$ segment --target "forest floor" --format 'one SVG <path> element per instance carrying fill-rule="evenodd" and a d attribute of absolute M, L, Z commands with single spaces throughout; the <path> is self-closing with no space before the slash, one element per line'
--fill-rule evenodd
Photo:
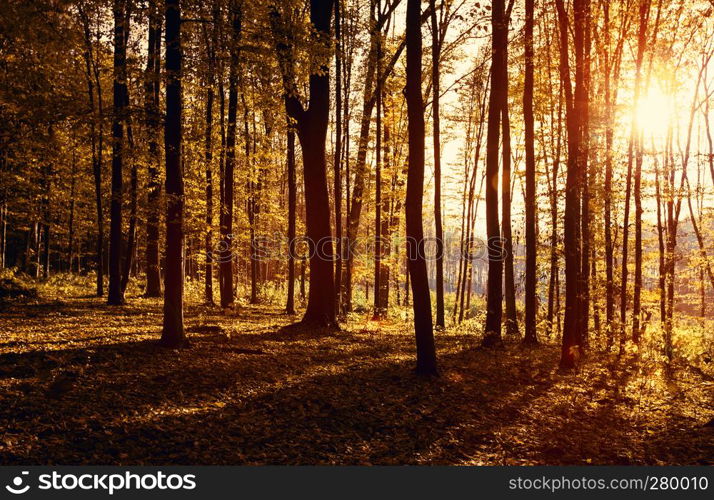
<path fill-rule="evenodd" d="M 185 317 L 191 344 L 187 349 L 169 350 L 158 346 L 163 308 L 159 300 L 131 297 L 126 307 L 111 307 L 96 297 L 64 294 L 5 304 L 0 310 L 0 464 L 616 464 L 714 464 L 713 373 L 684 363 L 668 376 L 661 364 L 631 353 L 622 359 L 600 353 L 590 355 L 576 374 L 557 372 L 559 350 L 556 344 L 527 349 L 514 341 L 497 350 L 480 350 L 478 335 L 461 331 L 436 332 L 441 376 L 430 380 L 414 376 L 414 343 L 411 328 L 401 321 L 375 322 L 355 317 L 336 333 L 283 328 L 296 318 L 284 315 L 278 307 L 244 306 L 226 315 L 216 308 L 188 305 Z"/>

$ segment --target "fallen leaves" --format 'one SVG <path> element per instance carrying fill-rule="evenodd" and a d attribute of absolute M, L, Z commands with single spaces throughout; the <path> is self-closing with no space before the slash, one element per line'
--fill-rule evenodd
<path fill-rule="evenodd" d="M 191 349 L 175 350 L 159 348 L 161 305 L 158 300 L 133 298 L 123 309 L 106 307 L 98 298 L 65 299 L 61 305 L 55 302 L 19 305 L 0 313 L 0 463 L 118 464 L 519 464 L 706 463 L 712 456 L 712 427 L 703 427 L 711 417 L 711 383 L 692 370 L 683 370 L 665 384 L 664 374 L 633 355 L 618 362 L 607 357 L 597 364 L 591 355 L 578 374 L 557 373 L 558 346 L 543 346 L 529 350 L 508 342 L 502 351 L 478 350 L 474 333 L 438 332 L 437 339 L 442 377 L 428 381 L 413 375 L 413 337 L 409 326 L 397 320 L 376 323 L 357 316 L 336 333 L 281 328 L 293 319 L 267 306 L 241 307 L 227 316 L 205 306 L 191 306 L 186 314 Z"/>

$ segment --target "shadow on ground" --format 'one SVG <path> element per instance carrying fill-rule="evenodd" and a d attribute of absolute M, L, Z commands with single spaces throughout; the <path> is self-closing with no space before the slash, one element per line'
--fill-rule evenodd
<path fill-rule="evenodd" d="M 426 380 L 413 375 L 413 338 L 405 325 L 383 324 L 379 334 L 350 328 L 330 333 L 283 327 L 291 320 L 274 309 L 250 307 L 225 316 L 207 307 L 193 307 L 188 312 L 191 348 L 171 350 L 157 346 L 160 317 L 160 302 L 144 300 L 123 308 L 111 308 L 89 298 L 45 306 L 20 306 L 0 314 L 0 388 L 3 402 L 0 406 L 0 462 L 4 464 L 413 464 L 510 464 L 705 463 L 712 458 L 712 430 L 700 426 L 707 406 L 692 393 L 682 398 L 682 389 L 651 389 L 635 361 L 604 365 L 588 364 L 579 374 L 557 374 L 557 347 L 526 349 L 511 344 L 503 351 L 476 350 L 477 340 L 470 335 L 440 334 L 438 343 L 442 377 Z"/>

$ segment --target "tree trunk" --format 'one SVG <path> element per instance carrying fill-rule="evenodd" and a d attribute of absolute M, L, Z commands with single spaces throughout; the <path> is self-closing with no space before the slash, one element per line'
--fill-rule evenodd
<path fill-rule="evenodd" d="M 526 168 L 525 175 L 525 228 L 526 250 L 525 291 L 525 329 L 524 342 L 530 344 L 537 344 L 536 332 L 537 284 L 536 280 L 537 272 L 536 193 L 536 169 L 534 137 L 533 94 L 534 81 L 533 46 L 534 10 L 534 0 L 526 0 L 525 5 L 526 14 L 525 27 L 525 75 L 523 99 L 525 139 Z"/>
<path fill-rule="evenodd" d="M 334 18 L 335 32 L 335 142 L 334 165 L 334 186 L 336 253 L 335 264 L 335 308 L 339 315 L 341 309 L 342 283 L 342 229 L 343 225 L 342 216 L 342 174 L 341 157 L 343 148 L 342 143 L 342 119 L 342 54 L 343 48 L 341 30 L 341 0 L 335 0 L 335 14 Z"/>
<path fill-rule="evenodd" d="M 213 290 L 213 201 L 213 148 L 212 144 L 213 126 L 213 107 L 215 98 L 216 68 L 216 52 L 218 45 L 218 32 L 221 19 L 218 1 L 214 1 L 212 10 L 213 26 L 210 39 L 205 25 L 203 25 L 204 41 L 207 51 L 208 67 L 205 118 L 206 126 L 204 141 L 205 178 L 206 212 L 205 216 L 206 230 L 204 245 L 206 255 L 204 275 L 204 302 L 209 305 L 214 305 Z"/>
<path fill-rule="evenodd" d="M 560 32 L 560 72 L 566 98 L 566 123 L 568 139 L 568 154 L 566 183 L 564 223 L 564 239 L 566 294 L 565 316 L 560 366 L 565 369 L 573 368 L 579 358 L 581 347 L 581 328 L 580 271 L 581 262 L 580 221 L 580 122 L 582 99 L 582 88 L 583 24 L 585 13 L 584 0 L 576 0 L 574 6 L 574 34 L 576 58 L 575 97 L 571 86 L 568 47 L 569 22 L 562 0 L 556 0 Z"/>
<path fill-rule="evenodd" d="M 68 224 L 69 228 L 67 254 L 68 271 L 71 273 L 72 269 L 74 245 L 74 231 L 75 209 L 76 199 L 75 201 L 76 181 L 76 151 L 73 149 L 72 156 L 71 178 L 70 195 L 69 220 Z M 4 249 L 4 241 L 0 241 L 0 250 Z M 0 269 L 2 266 L 2 255 L 0 255 Z M 3 219 L 2 213 L 0 213 L 0 220 Z"/>
<path fill-rule="evenodd" d="M 488 243 L 488 287 L 484 345 L 492 345 L 501 341 L 503 262 L 503 251 L 499 220 L 498 199 L 500 123 L 507 79 L 506 65 L 507 29 L 504 0 L 494 0 L 492 4 L 491 22 L 492 26 L 492 57 L 487 136 L 486 181 L 486 219 Z"/>
<path fill-rule="evenodd" d="M 288 185 L 288 232 L 287 234 L 289 247 L 288 264 L 288 283 L 286 309 L 286 314 L 295 314 L 294 296 L 295 286 L 295 259 L 296 215 L 297 210 L 296 203 L 296 177 L 295 154 L 295 134 L 288 124 L 287 141 L 287 163 Z"/>
<path fill-rule="evenodd" d="M 512 201 L 511 188 L 511 160 L 510 121 L 508 107 L 508 86 L 506 82 L 503 93 L 505 94 L 502 106 L 502 165 L 503 169 L 502 180 L 502 227 L 505 262 L 505 297 L 506 333 L 510 336 L 519 337 L 519 329 L 517 320 L 514 263 L 514 256 L 511 217 L 511 205 Z"/>
<path fill-rule="evenodd" d="M 406 87 L 405 92 L 408 112 L 409 160 L 406 200 L 406 228 L 409 272 L 412 284 L 413 304 L 417 357 L 416 372 L 421 375 L 437 375 L 437 366 L 431 312 L 431 304 L 426 263 L 423 252 L 424 248 L 424 241 L 422 215 L 424 171 L 424 144 L 425 140 L 424 109 L 422 100 L 421 77 L 422 42 L 420 16 L 420 0 L 408 0 L 406 18 L 407 57 L 406 62 Z"/>
<path fill-rule="evenodd" d="M 159 111 L 160 78 L 161 28 L 162 22 L 160 12 L 155 0 L 150 0 L 149 5 L 149 21 L 147 65 L 145 81 L 145 101 L 147 126 L 149 137 L 148 151 L 149 155 L 148 176 L 148 207 L 146 231 L 146 284 L 145 297 L 159 297 L 161 293 L 161 280 L 159 246 L 159 227 L 161 188 L 160 175 L 160 155 L 158 143 L 161 126 Z"/>
<path fill-rule="evenodd" d="M 437 19 L 436 4 L 435 0 L 430 0 L 432 32 L 432 110 L 433 138 L 434 168 L 434 208 L 436 247 L 436 327 L 441 328 L 445 327 L 444 314 L 444 277 L 443 264 L 444 250 L 441 201 L 441 176 L 440 109 L 440 63 L 441 43 L 440 38 L 441 28 Z"/>
<path fill-rule="evenodd" d="M 124 129 L 125 116 L 126 112 L 125 89 L 127 84 L 126 73 L 126 42 L 129 29 L 126 25 L 128 18 L 125 14 L 127 9 L 126 0 L 114 0 L 114 77 L 113 89 L 114 109 L 112 125 L 112 193 L 110 211 L 111 219 L 110 232 L 109 285 L 108 304 L 117 305 L 123 304 L 124 298 L 121 282 L 122 240 L 123 167 Z"/>
<path fill-rule="evenodd" d="M 296 89 L 296 84 L 287 73 L 282 74 L 286 90 L 285 104 L 288 115 L 296 122 L 302 152 L 306 211 L 307 237 L 311 246 L 310 261 L 310 285 L 307 308 L 302 320 L 303 324 L 324 327 L 337 327 L 337 318 L 335 306 L 334 269 L 334 250 L 331 229 L 331 215 L 327 182 L 326 147 L 326 137 L 329 118 L 329 68 L 324 66 L 309 76 L 309 107 L 305 109 L 295 92 L 287 92 L 288 89 Z M 330 31 L 334 0 L 310 0 L 310 20 L 317 33 L 327 39 Z M 291 57 L 291 48 L 282 43 L 278 43 L 278 50 L 280 57 Z M 279 14 L 273 12 L 273 20 L 279 19 Z"/>
<path fill-rule="evenodd" d="M 181 158 L 182 154 L 182 132 L 181 128 L 182 110 L 182 75 L 181 18 L 180 0 L 166 0 L 166 33 L 165 37 L 166 63 L 166 107 L 165 136 L 166 176 L 165 185 L 167 201 L 166 222 L 166 266 L 163 327 L 161 343 L 168 347 L 184 346 L 187 342 L 184 329 L 183 314 L 183 300 L 184 264 L 183 260 L 184 242 L 184 190 Z"/>
<path fill-rule="evenodd" d="M 383 97 L 381 77 L 382 63 L 382 47 L 381 34 L 378 34 L 376 42 L 376 100 L 376 120 L 375 169 L 375 214 L 374 231 L 375 237 L 374 260 L 374 311 L 373 318 L 378 320 L 384 318 L 385 312 L 381 301 L 382 297 L 381 289 L 383 285 L 381 276 L 383 252 L 382 229 L 382 156 L 382 105 Z M 374 4 L 376 11 L 374 23 L 381 12 L 381 1 L 377 0 Z"/>
<path fill-rule="evenodd" d="M 94 56 L 90 19 L 80 4 L 78 8 L 83 25 L 85 48 L 83 56 L 85 61 L 85 71 L 87 83 L 89 108 L 91 116 L 90 128 L 92 159 L 92 169 L 94 181 L 97 224 L 96 257 L 96 296 L 102 296 L 104 292 L 104 224 L 102 202 L 102 184 L 101 180 L 103 144 L 103 108 L 101 86 L 99 75 L 98 61 Z M 97 96 L 97 103 L 95 106 L 95 89 Z"/>
<path fill-rule="evenodd" d="M 232 306 L 234 299 L 233 276 L 234 246 L 233 233 L 234 177 L 235 164 L 236 130 L 238 88 L 238 76 L 239 50 L 238 45 L 241 35 L 242 13 L 238 4 L 231 2 L 232 32 L 230 48 L 228 121 L 226 143 L 225 165 L 223 179 L 223 196 L 221 210 L 221 220 L 220 291 L 221 308 L 226 308 Z"/>

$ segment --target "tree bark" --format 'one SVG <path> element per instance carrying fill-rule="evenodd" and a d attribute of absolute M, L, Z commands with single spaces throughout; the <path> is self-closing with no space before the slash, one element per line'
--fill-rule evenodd
<path fill-rule="evenodd" d="M 341 158 L 343 149 L 342 140 L 343 129 L 342 105 L 342 55 L 343 47 L 341 31 L 342 17 L 341 19 L 342 0 L 335 0 L 334 28 L 335 32 L 335 142 L 334 165 L 334 186 L 336 253 L 335 264 L 335 307 L 338 314 L 341 310 L 342 286 L 342 230 L 343 226 L 342 215 L 342 171 Z"/>
<path fill-rule="evenodd" d="M 165 68 L 166 72 L 166 105 L 165 136 L 166 176 L 165 185 L 167 201 L 166 218 L 166 267 L 163 328 L 161 340 L 162 345 L 169 347 L 179 347 L 187 344 L 184 328 L 183 316 L 184 248 L 184 190 L 181 158 L 182 154 L 182 132 L 181 128 L 182 110 L 182 80 L 181 13 L 180 0 L 166 0 L 165 18 L 166 26 L 165 44 L 166 58 Z"/>
<path fill-rule="evenodd" d="M 127 84 L 126 77 L 126 51 L 127 33 L 130 27 L 126 25 L 128 18 L 125 14 L 127 9 L 126 0 L 114 0 L 114 78 L 113 89 L 114 109 L 112 125 L 112 192 L 110 210 L 111 221 L 110 228 L 109 283 L 108 303 L 112 305 L 119 305 L 124 303 L 124 296 L 121 284 L 122 241 L 123 166 L 124 126 L 126 116 L 125 88 Z"/>
<path fill-rule="evenodd" d="M 486 218 L 488 245 L 488 272 L 487 311 L 486 315 L 484 345 L 488 346 L 501 342 L 502 302 L 503 298 L 503 251 L 499 219 L 498 199 L 500 122 L 507 82 L 506 63 L 505 59 L 507 43 L 507 23 L 504 0 L 494 0 L 492 4 L 491 20 L 492 28 L 492 50 L 491 83 L 488 117 L 486 167 Z"/>
<path fill-rule="evenodd" d="M 525 0 L 525 68 L 523 102 L 524 118 L 526 168 L 525 173 L 525 228 L 526 250 L 525 291 L 525 329 L 524 342 L 528 344 L 537 344 L 536 330 L 537 286 L 536 278 L 537 274 L 536 192 L 536 169 L 534 137 L 533 94 L 534 86 L 533 39 L 534 17 L 534 0 Z"/>
<path fill-rule="evenodd" d="M 564 324 L 560 366 L 564 369 L 573 368 L 580 356 L 581 344 L 581 328 L 580 271 L 581 262 L 580 219 L 580 122 L 582 98 L 582 69 L 584 4 L 586 0 L 576 0 L 574 6 L 574 34 L 576 58 L 575 97 L 571 86 L 568 42 L 569 22 L 562 0 L 556 0 L 560 34 L 560 72 L 566 98 L 566 124 L 568 140 L 568 153 L 566 183 L 564 223 L 564 242 L 566 289 L 565 319 Z"/>
<path fill-rule="evenodd" d="M 149 155 L 148 176 L 148 192 L 147 203 L 148 207 L 146 231 L 146 284 L 145 297 L 159 297 L 161 293 L 161 277 L 159 247 L 159 228 L 161 189 L 160 174 L 160 155 L 158 142 L 161 131 L 161 123 L 159 113 L 159 102 L 161 70 L 160 63 L 162 21 L 160 11 L 155 0 L 149 0 L 149 21 L 147 67 L 145 75 L 145 103 L 147 127 L 149 136 L 148 151 Z"/>
<path fill-rule="evenodd" d="M 230 51 L 228 120 L 226 144 L 225 165 L 223 176 L 223 196 L 221 209 L 220 280 L 220 299 L 222 308 L 231 307 L 234 301 L 233 274 L 234 246 L 233 233 L 234 177 L 236 151 L 236 130 L 239 62 L 238 45 L 241 36 L 242 22 L 242 5 L 233 1 L 231 5 L 231 26 L 232 24 Z"/>
<path fill-rule="evenodd" d="M 296 215 L 297 210 L 296 203 L 296 177 L 295 154 L 295 134 L 288 124 L 287 141 L 287 163 L 288 185 L 288 230 L 287 234 L 289 247 L 288 264 L 288 283 L 286 309 L 286 314 L 295 314 L 295 306 L 294 302 L 295 288 L 295 259 Z"/>
<path fill-rule="evenodd" d="M 406 18 L 406 35 L 407 47 L 406 70 L 406 87 L 405 91 L 408 114 L 409 151 L 406 202 L 406 227 L 409 274 L 411 278 L 417 356 L 416 373 L 422 375 L 437 375 L 437 367 L 431 311 L 431 303 L 426 263 L 423 253 L 424 247 L 424 240 L 422 214 L 423 199 L 425 127 L 421 85 L 422 44 L 420 14 L 420 0 L 408 0 Z"/>
<path fill-rule="evenodd" d="M 432 113 L 434 168 L 434 208 L 436 247 L 436 327 L 441 328 L 445 327 L 444 312 L 444 274 L 443 267 L 444 249 L 441 200 L 441 153 L 440 130 L 440 66 L 441 44 L 440 36 L 441 28 L 437 16 L 435 0 L 430 0 L 431 15 L 432 49 Z"/>

